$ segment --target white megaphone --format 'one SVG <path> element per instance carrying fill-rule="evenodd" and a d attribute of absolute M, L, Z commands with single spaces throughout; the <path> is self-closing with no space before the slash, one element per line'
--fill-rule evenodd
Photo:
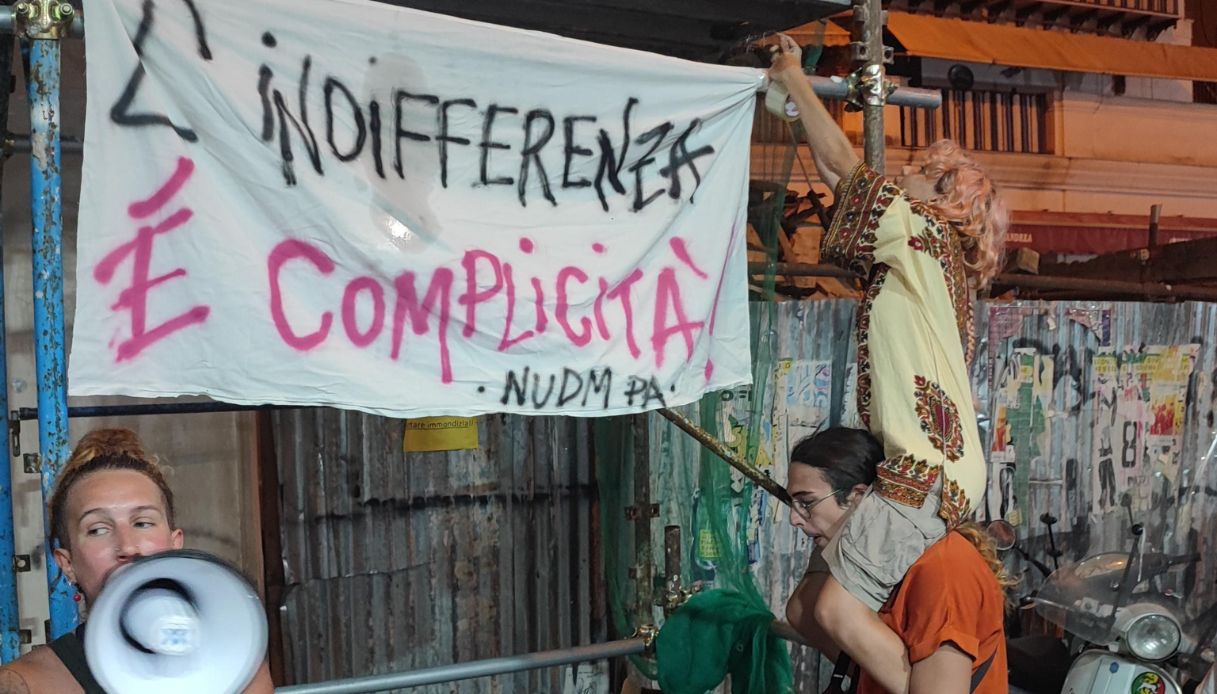
<path fill-rule="evenodd" d="M 240 573 L 215 556 L 193 550 L 172 550 L 139 559 L 113 573 L 90 609 L 83 642 L 88 665 L 99 685 L 112 694 L 237 694 L 250 683 L 266 655 L 267 620 L 255 590 Z"/>

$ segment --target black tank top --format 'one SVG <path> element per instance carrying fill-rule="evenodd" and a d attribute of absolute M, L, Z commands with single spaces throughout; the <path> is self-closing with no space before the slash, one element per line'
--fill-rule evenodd
<path fill-rule="evenodd" d="M 65 634 L 52 642 L 49 646 L 80 685 L 86 694 L 107 694 L 94 678 L 88 665 L 83 647 L 84 631 L 85 625 L 81 624 L 76 631 Z"/>

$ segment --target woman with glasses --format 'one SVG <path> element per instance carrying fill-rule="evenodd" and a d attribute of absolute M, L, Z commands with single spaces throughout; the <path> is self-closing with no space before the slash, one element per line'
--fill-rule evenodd
<path fill-rule="evenodd" d="M 898 636 L 909 656 L 908 691 L 912 694 L 1003 694 L 1008 690 L 1003 622 L 1006 602 L 1003 587 L 1013 583 L 1005 573 L 990 536 L 973 523 L 959 525 L 919 556 L 878 614 L 884 625 Z M 864 430 L 836 427 L 798 441 L 791 453 L 787 489 L 794 500 L 790 523 L 814 540 L 815 547 L 807 572 L 787 604 L 787 619 L 824 656 L 837 660 L 842 650 L 816 620 L 814 607 L 830 574 L 822 552 L 838 537 L 853 507 L 865 497 L 885 456 L 877 439 Z M 881 694 L 885 689 L 869 671 L 859 678 L 858 694 Z M 901 553 L 905 548 L 893 545 L 863 548 L 872 553 Z"/>

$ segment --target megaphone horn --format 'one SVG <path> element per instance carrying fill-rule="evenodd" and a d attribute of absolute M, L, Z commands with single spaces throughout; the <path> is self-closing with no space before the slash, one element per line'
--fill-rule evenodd
<path fill-rule="evenodd" d="M 196 603 L 185 586 L 178 581 L 164 578 L 152 580 L 131 592 L 120 613 L 120 633 L 129 645 L 147 654 L 184 655 L 194 651 L 198 641 L 199 620 Z"/>
<path fill-rule="evenodd" d="M 265 655 L 267 636 L 265 613 L 253 587 L 239 572 L 215 556 L 193 550 L 173 550 L 141 558 L 114 572 L 90 609 L 84 640 L 85 655 L 94 677 L 106 691 L 116 694 L 235 694 L 242 691 L 255 676 Z"/>

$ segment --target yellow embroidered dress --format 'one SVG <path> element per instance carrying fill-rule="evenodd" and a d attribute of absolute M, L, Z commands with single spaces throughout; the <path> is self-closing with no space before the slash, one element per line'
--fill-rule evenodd
<path fill-rule="evenodd" d="M 905 506 L 920 508 L 941 478 L 941 505 L 938 514 L 952 527 L 972 513 L 983 496 L 986 482 L 985 460 L 979 439 L 968 371 L 973 349 L 973 324 L 970 293 L 965 276 L 959 239 L 950 224 L 861 162 L 837 187 L 836 214 L 821 246 L 824 259 L 855 271 L 865 278 L 865 293 L 857 318 L 857 393 L 859 414 L 870 431 L 883 443 L 885 458 L 878 471 L 876 493 Z"/>

